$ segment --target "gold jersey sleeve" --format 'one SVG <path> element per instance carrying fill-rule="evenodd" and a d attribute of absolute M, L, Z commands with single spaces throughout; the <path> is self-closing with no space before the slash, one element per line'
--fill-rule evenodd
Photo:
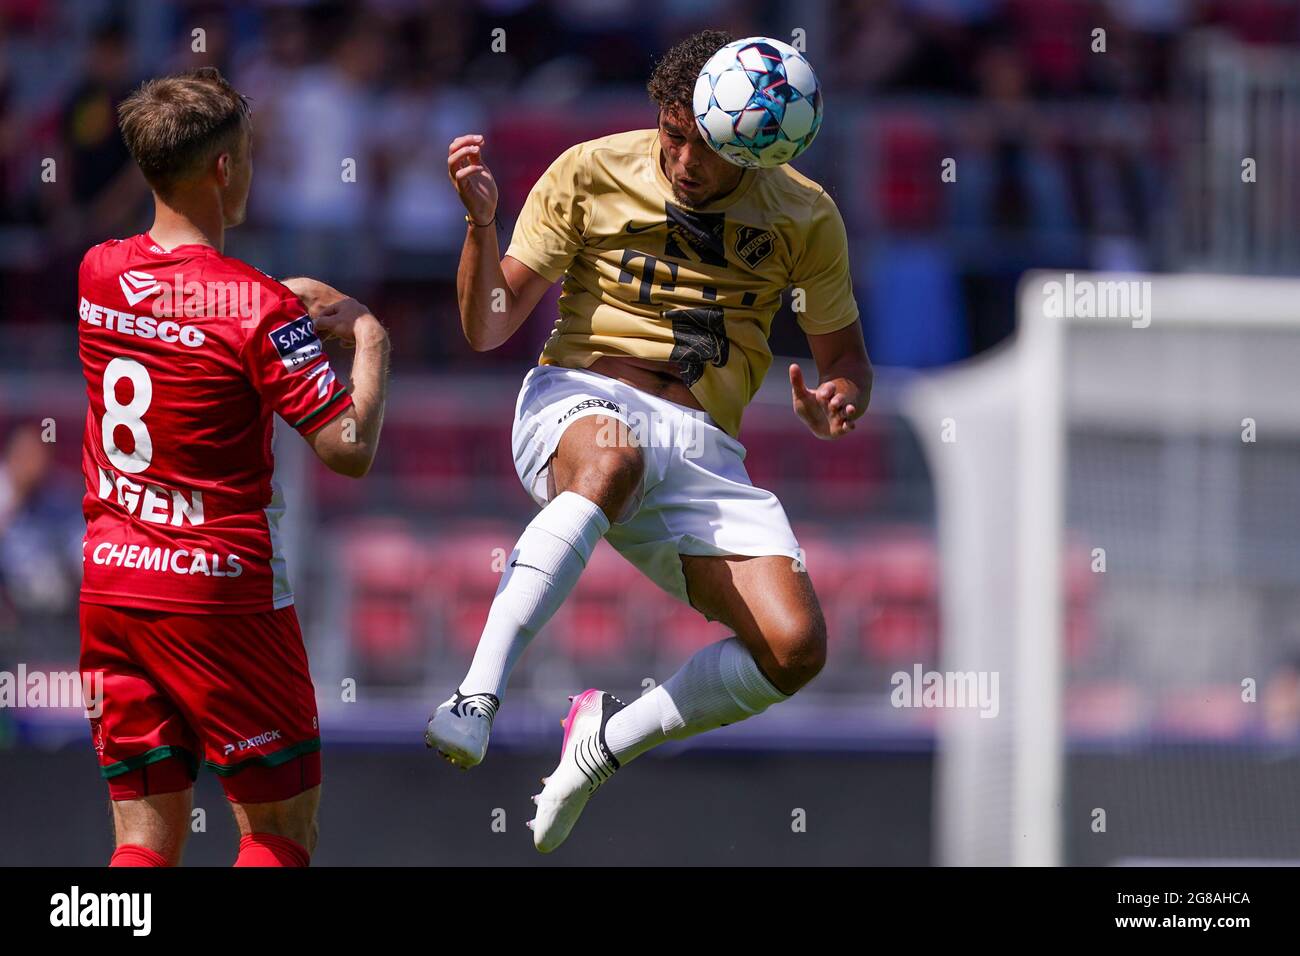
<path fill-rule="evenodd" d="M 563 278 L 558 319 L 539 362 L 583 369 L 604 355 L 621 355 L 676 363 L 685 383 L 719 426 L 736 436 L 744 411 L 773 361 L 767 339 L 784 290 L 793 286 L 797 321 L 806 334 L 827 334 L 857 322 L 845 228 L 834 202 L 819 185 L 789 167 L 745 171 L 737 188 L 713 204 L 696 208 L 677 203 L 660 166 L 657 130 L 641 130 L 581 143 L 562 154 L 535 184 L 520 212 L 506 253 L 551 282 Z"/>
<path fill-rule="evenodd" d="M 551 282 L 557 281 L 565 272 L 581 248 L 591 200 L 583 163 L 583 152 L 586 144 L 578 144 L 561 154 L 534 186 L 516 223 L 508 254 Z"/>
<path fill-rule="evenodd" d="M 858 312 L 853 293 L 846 229 L 837 207 L 824 191 L 812 204 L 806 229 L 803 234 L 803 250 L 791 276 L 792 287 L 802 293 L 803 304 L 795 313 L 800 329 L 811 335 L 831 333 L 846 327 L 857 320 Z"/>

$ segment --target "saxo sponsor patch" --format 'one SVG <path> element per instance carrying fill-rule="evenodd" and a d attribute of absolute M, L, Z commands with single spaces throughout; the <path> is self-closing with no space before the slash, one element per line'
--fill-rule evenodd
<path fill-rule="evenodd" d="M 320 357 L 322 350 L 322 345 L 310 316 L 305 315 L 300 318 L 272 330 L 268 334 L 286 368 L 290 370 L 296 370 Z"/>

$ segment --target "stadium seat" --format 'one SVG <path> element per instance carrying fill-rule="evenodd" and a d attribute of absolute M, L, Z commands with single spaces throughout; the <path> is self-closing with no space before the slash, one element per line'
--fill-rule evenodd
<path fill-rule="evenodd" d="M 410 668 L 423 658 L 428 611 L 423 584 L 428 575 L 428 552 L 406 525 L 395 519 L 361 519 L 337 530 L 341 539 L 349 543 L 339 551 L 350 586 L 348 632 L 354 658 L 368 678 L 403 683 L 410 679 Z"/>

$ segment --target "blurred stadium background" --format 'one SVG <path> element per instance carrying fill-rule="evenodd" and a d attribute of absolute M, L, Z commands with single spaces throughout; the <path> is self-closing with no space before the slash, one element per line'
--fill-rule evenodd
<path fill-rule="evenodd" d="M 1248 319 L 1253 285 L 1205 288 L 1234 306 L 1212 330 L 1144 342 L 1069 335 L 1062 381 L 1064 518 L 1059 539 L 1058 643 L 1028 671 L 1010 643 L 1026 579 L 1017 467 L 1042 449 L 1015 440 L 1018 405 L 997 384 L 1016 377 L 1017 294 L 1027 270 L 1293 275 L 1300 269 L 1300 5 L 1290 0 L 665 0 L 388 0 L 360 3 L 5 0 L 0 12 L 0 515 L 0 670 L 76 667 L 83 393 L 75 352 L 75 266 L 86 246 L 148 226 L 148 196 L 115 130 L 113 106 L 146 75 L 216 64 L 254 101 L 256 171 L 249 222 L 228 237 L 228 251 L 275 275 L 314 274 L 367 300 L 393 333 L 393 390 L 380 459 L 372 476 L 355 484 L 308 463 L 297 440 L 277 445 L 292 520 L 290 560 L 322 709 L 327 781 L 318 863 L 536 863 L 524 829 L 535 779 L 552 766 L 565 694 L 592 685 L 628 696 L 671 673 L 715 628 L 663 597 L 604 545 L 576 593 L 524 658 L 484 767 L 462 777 L 423 752 L 423 720 L 464 670 L 513 539 L 531 511 L 510 464 L 509 429 L 516 388 L 553 322 L 553 296 L 503 349 L 474 355 L 460 338 L 453 279 L 464 223 L 445 175 L 445 144 L 457 133 L 483 129 L 507 227 L 537 175 L 572 142 L 656 122 L 642 85 L 655 55 L 703 26 L 805 40 L 827 97 L 827 122 L 799 168 L 831 189 L 848 225 L 858 299 L 878 379 L 871 413 L 847 442 L 817 443 L 792 415 L 781 375 L 762 390 L 742 433 L 754 482 L 777 491 L 794 521 L 831 626 L 831 665 L 811 688 L 760 718 L 654 754 L 600 797 L 556 863 L 1113 863 L 1160 859 L 1300 860 L 1300 589 L 1300 410 L 1293 375 L 1300 324 L 1260 332 Z M 110 851 L 103 792 L 79 712 L 0 709 L 0 864 L 101 863 Z M 890 706 L 891 676 L 901 670 L 988 667 L 1000 660 L 1006 702 L 999 720 L 950 723 L 951 713 Z M 198 791 L 210 825 L 190 842 L 189 862 L 226 864 L 233 853 L 219 790 L 205 777 Z M 938 424 L 947 415 L 991 440 L 945 459 Z M 1019 855 L 1025 799 L 1041 795 L 1034 853 Z M 772 335 L 777 355 L 807 355 L 788 315 Z M 1261 410 L 1259 447 L 1239 441 L 1240 418 Z M 1053 715 L 1027 752 L 1021 730 L 1036 712 Z M 1215 397 L 1227 381 L 1245 397 L 1215 419 Z M 492 809 L 505 808 L 509 835 L 491 832 Z M 1257 160 L 1257 182 L 1242 185 L 1241 158 Z M 1242 704 L 1242 679 L 1258 682 L 1258 703 Z M 1186 400 L 1203 411 L 1190 426 L 1176 415 Z M 807 833 L 790 832 L 796 807 L 808 811 Z M 1091 569 L 1096 546 L 1111 559 L 1104 575 Z M 344 158 L 356 160 L 356 182 L 339 177 Z M 938 175 L 955 158 L 956 183 Z"/>

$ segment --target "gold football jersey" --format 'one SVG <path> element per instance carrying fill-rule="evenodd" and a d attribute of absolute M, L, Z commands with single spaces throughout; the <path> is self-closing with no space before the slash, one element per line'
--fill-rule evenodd
<path fill-rule="evenodd" d="M 773 361 L 767 337 L 784 288 L 794 286 L 797 322 L 806 334 L 825 334 L 849 326 L 859 318 L 852 287 L 845 227 L 835 204 L 820 186 L 787 166 L 745 171 L 737 188 L 716 202 L 699 208 L 679 205 L 661 168 L 658 131 L 653 129 L 622 133 L 578 144 L 563 153 L 534 185 L 517 220 L 507 254 L 552 282 L 564 277 L 557 321 L 539 363 L 584 369 L 602 355 L 625 356 L 677 362 L 692 393 L 721 428 L 736 436 L 744 410 Z"/>

